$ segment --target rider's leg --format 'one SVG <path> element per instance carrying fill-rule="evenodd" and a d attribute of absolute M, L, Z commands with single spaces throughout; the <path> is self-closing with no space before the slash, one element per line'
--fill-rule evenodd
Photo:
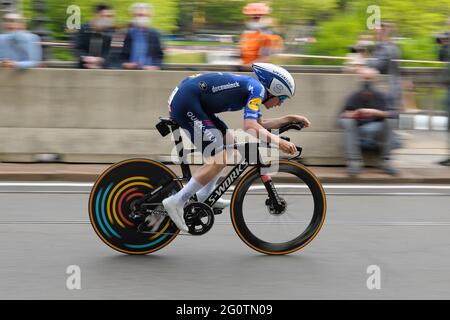
<path fill-rule="evenodd" d="M 173 200 L 175 201 L 178 206 L 184 205 L 193 195 L 199 191 L 203 192 L 206 187 L 206 192 L 211 191 L 206 195 L 208 196 L 212 191 L 215 187 L 215 184 L 220 177 L 221 173 L 226 166 L 226 151 L 223 151 L 208 159 L 205 164 L 198 169 L 193 175 L 193 176 L 183 189 L 173 196 Z M 204 199 L 199 199 L 200 201 L 204 201 Z"/>
<path fill-rule="evenodd" d="M 223 169 L 222 168 L 219 173 L 212 178 L 206 185 L 197 192 L 197 198 L 199 202 L 204 202 L 211 193 L 213 192 L 217 185 L 218 180 L 219 180 L 222 175 Z"/>
<path fill-rule="evenodd" d="M 208 155 L 207 149 L 211 150 L 212 158 L 217 159 L 223 158 L 224 150 L 224 133 L 215 124 L 216 119 L 204 111 L 199 99 L 195 95 L 184 94 L 182 88 L 175 96 L 171 104 L 171 116 L 182 128 L 188 131 L 191 140 L 198 150 L 202 150 L 204 156 Z M 194 194 L 210 182 L 225 166 L 225 161 L 218 161 L 214 160 L 201 167 L 194 175 L 184 188 L 174 195 L 165 199 L 162 203 L 170 217 L 181 231 L 188 231 L 184 218 L 184 205 Z"/>
<path fill-rule="evenodd" d="M 226 162 L 218 163 L 212 162 L 214 163 L 208 163 L 199 168 L 184 188 L 174 195 L 163 200 L 163 205 L 171 218 L 180 230 L 187 232 L 188 228 L 184 220 L 184 206 L 187 201 L 206 184 L 221 172 L 226 165 Z M 223 158 L 223 154 L 227 153 L 223 151 L 215 156 L 219 158 Z"/>
<path fill-rule="evenodd" d="M 197 171 L 195 175 L 196 179 L 205 182 L 204 187 L 197 192 L 197 197 L 198 201 L 203 202 L 206 200 L 209 195 L 213 192 L 217 185 L 217 182 L 220 178 L 222 176 L 223 170 L 226 167 L 227 159 L 231 154 L 227 148 L 224 153 L 213 158 L 212 157 L 212 161 L 208 159 L 204 169 Z M 221 120 L 217 118 L 220 121 L 215 121 L 216 127 L 220 128 L 221 132 L 224 133 L 225 139 L 225 144 L 228 145 L 233 144 L 235 141 L 233 136 L 228 132 L 225 124 Z M 219 199 L 214 206 L 222 209 L 229 206 L 229 200 Z M 218 173 L 211 177 L 216 171 Z"/>

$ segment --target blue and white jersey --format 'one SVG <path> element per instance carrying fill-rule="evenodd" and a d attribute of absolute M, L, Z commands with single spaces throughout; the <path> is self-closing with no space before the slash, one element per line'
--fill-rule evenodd
<path fill-rule="evenodd" d="M 238 111 L 244 109 L 244 119 L 251 119 L 258 120 L 261 116 L 261 108 L 265 95 L 265 89 L 261 83 L 253 77 L 228 73 L 219 73 L 207 73 L 194 75 L 183 80 L 180 85 L 180 89 L 190 87 L 189 91 L 196 91 L 200 99 L 201 105 L 205 112 L 215 114 L 230 111 Z"/>

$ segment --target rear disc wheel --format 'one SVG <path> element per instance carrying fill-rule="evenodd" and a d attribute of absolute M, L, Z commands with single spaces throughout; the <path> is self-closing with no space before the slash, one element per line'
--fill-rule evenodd
<path fill-rule="evenodd" d="M 158 162 L 146 159 L 131 159 L 117 163 L 106 170 L 97 180 L 90 194 L 89 205 L 89 211 L 90 221 L 96 233 L 105 244 L 117 251 L 128 254 L 139 255 L 151 253 L 161 249 L 170 243 L 180 232 L 168 216 L 164 220 L 155 234 L 146 234 L 138 231 L 139 222 L 132 219 L 132 203 L 164 184 L 170 184 L 165 193 L 158 193 L 155 199 L 152 199 L 152 203 L 159 203 L 170 194 L 178 192 L 182 187 L 181 181 L 176 181 L 176 176 L 169 168 Z"/>

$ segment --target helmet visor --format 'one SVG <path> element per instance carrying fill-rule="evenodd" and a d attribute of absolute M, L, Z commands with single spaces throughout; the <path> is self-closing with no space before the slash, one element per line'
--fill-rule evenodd
<path fill-rule="evenodd" d="M 284 95 L 280 96 L 279 97 L 280 103 L 284 103 L 288 98 L 288 96 Z"/>

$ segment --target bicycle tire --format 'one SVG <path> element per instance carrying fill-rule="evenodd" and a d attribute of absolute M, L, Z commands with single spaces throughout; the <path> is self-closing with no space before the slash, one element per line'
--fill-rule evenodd
<path fill-rule="evenodd" d="M 260 239 L 252 233 L 246 224 L 243 214 L 243 202 L 245 195 L 253 182 L 260 178 L 260 172 L 258 167 L 254 167 L 245 174 L 239 181 L 232 195 L 230 210 L 231 218 L 234 229 L 243 242 L 253 249 L 259 252 L 270 255 L 280 255 L 289 254 L 299 250 L 307 245 L 316 237 L 322 226 L 325 220 L 326 212 L 326 196 L 323 188 L 317 177 L 310 171 L 302 165 L 288 160 L 283 160 L 278 162 L 279 172 L 284 172 L 292 174 L 296 176 L 306 184 L 312 193 L 314 201 L 314 208 L 311 220 L 307 228 L 298 236 L 290 241 L 282 243 L 271 243 Z"/>

